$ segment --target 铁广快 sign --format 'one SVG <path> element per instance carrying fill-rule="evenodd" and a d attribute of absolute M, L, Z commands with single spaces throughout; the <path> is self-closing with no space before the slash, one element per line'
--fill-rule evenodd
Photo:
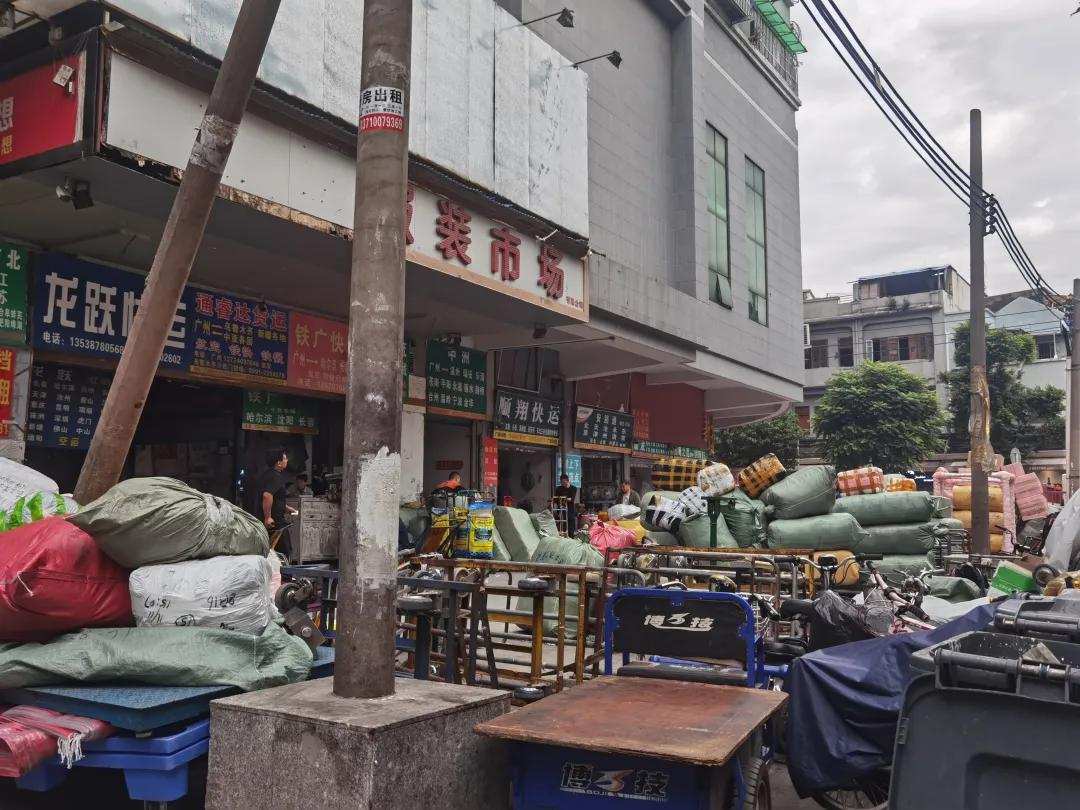
<path fill-rule="evenodd" d="M 496 395 L 495 424 L 494 437 L 500 440 L 552 446 L 557 446 L 560 442 L 563 404 L 559 402 L 545 399 L 536 395 L 520 391 L 499 389 Z"/>
<path fill-rule="evenodd" d="M 347 375 L 347 356 L 348 324 L 308 314 L 292 312 L 289 319 L 288 385 L 294 388 L 341 394 L 345 394 Z"/>

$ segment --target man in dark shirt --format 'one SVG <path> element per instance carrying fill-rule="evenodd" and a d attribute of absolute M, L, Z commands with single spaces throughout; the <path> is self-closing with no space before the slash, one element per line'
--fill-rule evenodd
<path fill-rule="evenodd" d="M 571 484 L 569 476 L 565 473 L 560 476 L 560 485 L 556 488 L 554 493 L 557 498 L 567 498 L 567 533 L 572 535 L 576 529 L 577 521 L 576 519 L 578 488 Z"/>
<path fill-rule="evenodd" d="M 282 448 L 276 448 L 266 453 L 266 468 L 256 481 L 256 490 L 258 501 L 257 516 L 264 522 L 273 544 L 273 534 L 286 523 L 286 507 L 285 500 L 287 492 L 288 480 L 285 472 L 288 465 L 288 456 Z M 291 545 L 287 529 L 279 539 L 275 550 L 291 558 Z"/>

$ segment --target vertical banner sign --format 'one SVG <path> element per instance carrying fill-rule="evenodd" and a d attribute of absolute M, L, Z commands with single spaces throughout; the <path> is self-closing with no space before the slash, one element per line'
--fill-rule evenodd
<path fill-rule="evenodd" d="M 432 340 L 427 343 L 427 400 L 429 413 L 446 415 L 476 420 L 485 418 L 487 401 L 486 373 L 487 361 L 485 352 Z"/>
<path fill-rule="evenodd" d="M 111 374 L 72 366 L 34 363 L 32 372 L 26 441 L 28 445 L 56 448 L 88 449 L 111 383 Z"/>
<path fill-rule="evenodd" d="M 571 485 L 580 488 L 582 484 L 582 456 L 578 453 L 567 453 L 564 460 L 564 472 L 569 477 Z"/>
<path fill-rule="evenodd" d="M 555 447 L 560 444 L 563 403 L 544 399 L 536 395 L 521 391 L 500 389 L 497 393 L 496 400 L 495 427 L 494 435 L 496 439 Z"/>
<path fill-rule="evenodd" d="M 11 438 L 12 406 L 12 400 L 14 385 L 15 363 L 16 351 L 9 348 L 0 348 L 0 439 L 6 439 Z"/>
<path fill-rule="evenodd" d="M 397 88 L 382 86 L 371 86 L 362 90 L 360 105 L 360 132 L 369 132 L 385 130 L 396 131 L 404 131 L 404 104 L 403 91 Z"/>
<path fill-rule="evenodd" d="M 497 489 L 498 483 L 498 443 L 497 439 L 490 437 L 483 437 L 482 487 L 486 490 L 493 492 Z"/>
<path fill-rule="evenodd" d="M 24 248 L 8 244 L 0 243 L 0 344 L 20 346 L 27 345 L 27 299 L 28 251 Z"/>
<path fill-rule="evenodd" d="M 312 315 L 294 312 L 290 314 L 289 325 L 288 382 L 290 387 L 344 395 L 347 375 L 346 351 L 348 332 L 348 324 Z"/>

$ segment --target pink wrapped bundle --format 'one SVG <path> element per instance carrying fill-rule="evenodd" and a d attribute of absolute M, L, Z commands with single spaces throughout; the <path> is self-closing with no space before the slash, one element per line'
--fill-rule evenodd
<path fill-rule="evenodd" d="M 1024 521 L 1047 517 L 1049 513 L 1049 505 L 1044 493 L 1042 484 L 1035 473 L 1027 473 L 1016 478 L 1013 483 L 1013 488 L 1017 510 Z"/>

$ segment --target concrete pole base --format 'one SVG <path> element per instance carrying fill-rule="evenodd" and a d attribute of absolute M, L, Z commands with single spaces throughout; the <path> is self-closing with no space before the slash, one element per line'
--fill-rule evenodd
<path fill-rule="evenodd" d="M 348 699 L 333 695 L 331 677 L 216 700 L 211 705 L 211 737 L 206 804 L 207 810 L 272 810 L 312 808 L 323 810 L 385 810 L 427 808 L 505 810 L 510 805 L 510 775 L 505 749 L 495 742 L 473 732 L 474 725 L 508 712 L 511 696 L 503 691 L 398 678 L 396 694 L 378 699 Z"/>

